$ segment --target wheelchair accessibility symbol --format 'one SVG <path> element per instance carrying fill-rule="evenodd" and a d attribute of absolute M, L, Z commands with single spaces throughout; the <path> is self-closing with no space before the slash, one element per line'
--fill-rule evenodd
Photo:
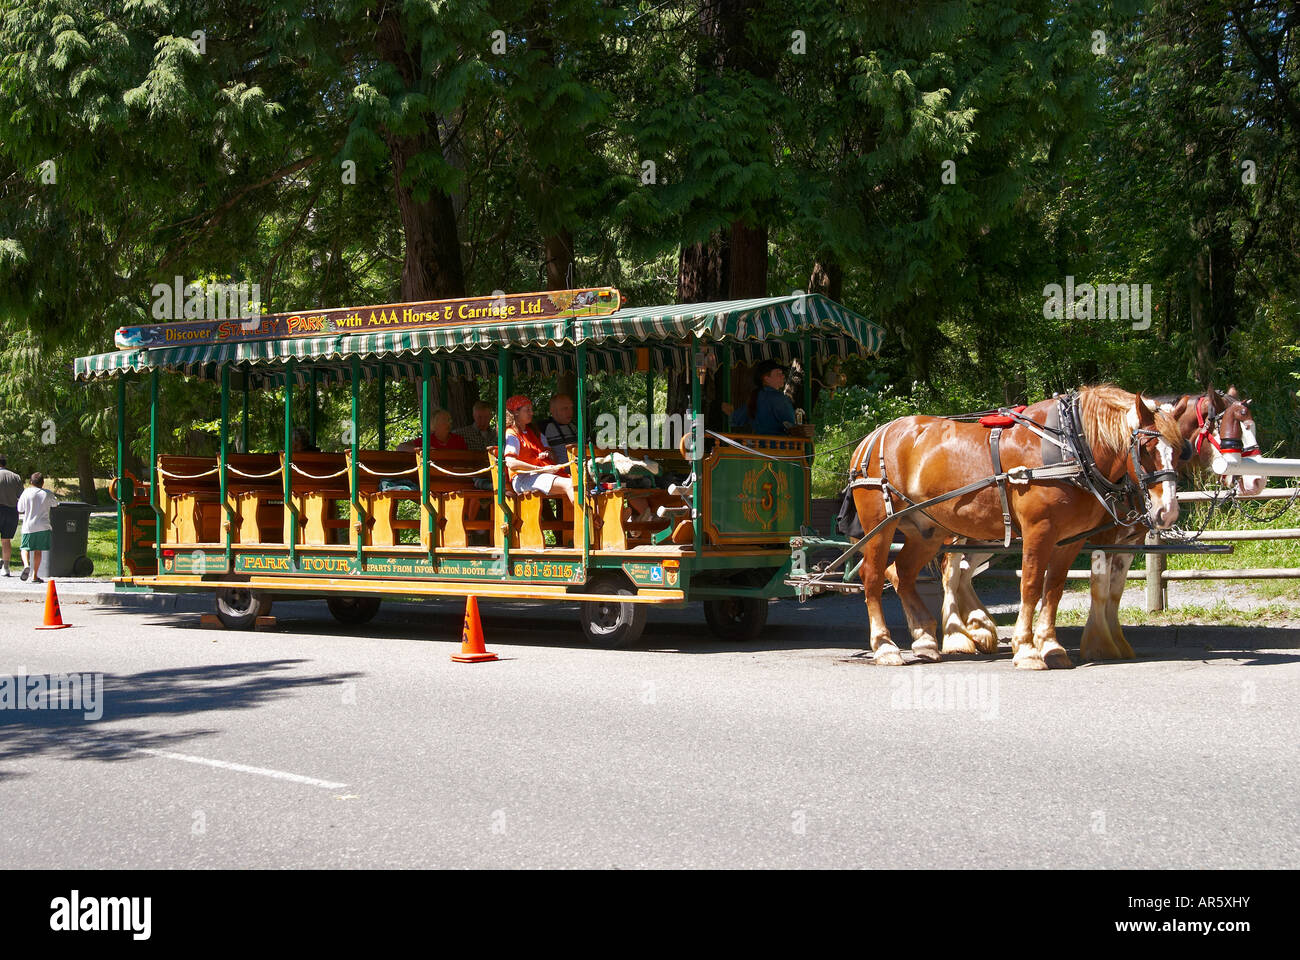
<path fill-rule="evenodd" d="M 650 578 L 652 582 L 661 583 L 663 580 L 663 568 L 659 566 L 651 567 L 650 574 Z"/>

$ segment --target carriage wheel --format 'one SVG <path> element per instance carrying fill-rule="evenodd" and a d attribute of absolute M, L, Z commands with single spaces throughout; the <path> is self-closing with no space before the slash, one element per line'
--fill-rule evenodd
<path fill-rule="evenodd" d="M 744 597 L 726 597 L 704 600 L 704 616 L 712 632 L 721 639 L 729 641 L 752 641 L 759 636 L 767 621 L 769 609 L 768 601 L 762 598 Z"/>
<path fill-rule="evenodd" d="M 216 613 L 223 625 L 228 629 L 246 630 L 254 627 L 258 617 L 268 615 L 272 605 L 271 598 L 257 593 L 246 587 L 219 588 L 216 592 Z"/>
<path fill-rule="evenodd" d="M 362 625 L 372 620 L 378 612 L 381 601 L 379 597 L 331 597 L 326 600 L 330 612 L 336 620 L 345 625 Z"/>
<path fill-rule="evenodd" d="M 593 645 L 608 648 L 620 648 L 634 643 L 640 636 L 646 623 L 647 613 L 645 604 L 613 601 L 580 602 L 580 622 L 585 638 Z M 588 592 L 632 596 L 636 593 L 623 578 L 608 576 L 596 577 L 588 587 Z"/>

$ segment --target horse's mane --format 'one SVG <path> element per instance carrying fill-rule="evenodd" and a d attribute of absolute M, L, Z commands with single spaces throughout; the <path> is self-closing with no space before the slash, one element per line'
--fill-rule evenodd
<path fill-rule="evenodd" d="M 1085 437 L 1094 451 L 1104 448 L 1119 456 L 1127 456 L 1131 435 L 1128 413 L 1134 409 L 1135 395 L 1112 384 L 1100 384 L 1081 388 L 1080 403 L 1083 414 Z M 1154 413 L 1156 428 L 1173 450 L 1180 450 L 1184 442 L 1174 418 L 1157 409 Z"/>

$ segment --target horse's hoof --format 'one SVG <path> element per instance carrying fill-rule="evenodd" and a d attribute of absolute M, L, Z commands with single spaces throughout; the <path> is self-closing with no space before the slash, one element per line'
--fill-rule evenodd
<path fill-rule="evenodd" d="M 981 628 L 970 629 L 970 635 L 977 651 L 984 654 L 992 654 L 998 651 L 998 640 L 996 632 Z"/>
<path fill-rule="evenodd" d="M 970 637 L 963 633 L 954 633 L 945 635 L 942 650 L 943 655 L 974 655 L 977 651 L 976 642 Z"/>
<path fill-rule="evenodd" d="M 938 645 L 933 640 L 913 642 L 912 651 L 916 659 L 928 662 L 940 662 L 942 658 Z"/>
<path fill-rule="evenodd" d="M 1031 670 L 1046 670 L 1047 666 L 1043 659 L 1030 643 L 1022 646 L 1020 651 L 1013 658 L 1013 666 L 1018 669 Z"/>
<path fill-rule="evenodd" d="M 1067 651 L 1062 647 L 1055 645 L 1043 651 L 1042 658 L 1048 669 L 1061 669 L 1072 668 L 1073 664 Z"/>
<path fill-rule="evenodd" d="M 891 644 L 886 647 L 882 647 L 876 651 L 873 661 L 874 665 L 887 666 L 900 666 L 904 665 L 904 661 L 898 648 Z"/>

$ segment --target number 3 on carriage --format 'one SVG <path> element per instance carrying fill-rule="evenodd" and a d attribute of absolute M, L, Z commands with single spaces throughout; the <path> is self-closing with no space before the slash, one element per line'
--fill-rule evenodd
<path fill-rule="evenodd" d="M 271 314 L 252 325 L 196 321 L 120 329 L 115 352 L 79 358 L 75 378 L 117 384 L 118 589 L 212 594 L 217 614 L 228 627 L 250 628 L 276 599 L 324 599 L 335 618 L 354 625 L 372 619 L 384 598 L 464 597 L 578 602 L 581 628 L 593 643 L 617 647 L 637 640 L 651 605 L 700 601 L 710 628 L 728 639 L 751 639 L 764 626 L 769 600 L 795 594 L 786 582 L 791 542 L 808 523 L 813 439 L 797 415 L 785 432 L 746 432 L 711 418 L 705 395 L 731 397 L 734 375 L 738 401 L 747 396 L 750 371 L 796 365 L 803 371 L 802 408 L 812 411 L 814 374 L 835 357 L 877 352 L 884 333 L 858 314 L 818 294 L 642 308 L 622 306 L 618 290 L 602 288 Z M 507 402 L 522 375 L 575 376 L 574 442 L 566 447 L 570 485 L 512 483 L 518 460 L 507 453 Z M 159 390 L 163 375 L 216 384 L 220 425 L 212 450 L 167 451 Z M 495 390 L 496 442 L 476 451 L 431 443 L 435 409 L 447 407 L 451 381 L 463 378 Z M 602 410 L 587 401 L 592 374 L 638 377 L 645 386 L 645 411 Z M 142 392 L 148 412 L 149 457 L 138 477 L 128 470 L 128 396 Z M 420 440 L 388 448 L 389 388 L 398 384 L 420 425 Z M 350 418 L 340 439 L 320 430 L 321 393 L 334 389 L 350 400 Z M 655 379 L 689 379 L 689 402 L 683 411 L 656 410 Z M 251 397 L 273 393 L 282 412 L 273 426 L 250 422 Z M 774 399 L 761 410 L 769 419 L 787 408 Z M 642 416 L 649 430 L 625 429 Z"/>

